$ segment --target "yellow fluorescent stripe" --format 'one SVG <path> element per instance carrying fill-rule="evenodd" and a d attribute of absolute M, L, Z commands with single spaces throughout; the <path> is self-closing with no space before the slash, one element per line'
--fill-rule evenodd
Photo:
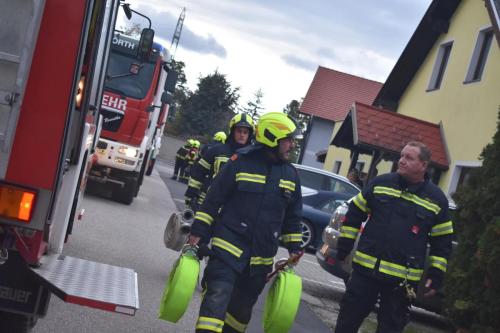
<path fill-rule="evenodd" d="M 247 178 L 239 177 L 241 178 L 236 178 L 236 181 L 244 181 L 258 183 L 264 184 L 266 183 L 265 180 L 260 180 Z"/>
<path fill-rule="evenodd" d="M 282 241 L 286 243 L 289 242 L 298 242 L 302 241 L 302 234 L 298 234 L 299 233 L 295 234 L 283 234 L 282 237 Z"/>
<path fill-rule="evenodd" d="M 247 325 L 244 324 L 235 319 L 230 313 L 226 313 L 225 323 L 229 325 L 235 329 L 237 331 L 242 333 L 245 332 Z"/>
<path fill-rule="evenodd" d="M 274 258 L 272 257 L 262 258 L 264 257 L 251 257 L 250 264 L 253 265 L 272 265 L 274 261 Z"/>
<path fill-rule="evenodd" d="M 194 187 L 192 188 L 200 189 L 202 185 L 202 183 L 192 178 L 190 178 L 188 184 L 189 187 Z"/>
<path fill-rule="evenodd" d="M 287 190 L 294 191 L 295 189 L 295 187 L 288 186 L 281 184 L 279 184 L 279 187 L 282 188 L 289 189 Z"/>
<path fill-rule="evenodd" d="M 202 159 L 199 160 L 199 164 L 206 169 L 209 170 L 211 169 L 211 167 L 210 163 L 209 163 L 202 158 Z"/>
<path fill-rule="evenodd" d="M 368 210 L 366 206 L 366 201 L 360 192 L 358 195 L 354 197 L 353 201 L 356 206 L 362 211 L 366 213 Z"/>
<path fill-rule="evenodd" d="M 292 190 L 290 191 L 294 191 L 296 186 L 296 184 L 294 182 L 281 179 L 280 180 L 279 187 L 283 187 Z"/>
<path fill-rule="evenodd" d="M 211 225 L 213 221 L 213 218 L 208 214 L 201 211 L 197 211 L 195 215 L 195 219 L 201 220 L 209 225 Z"/>
<path fill-rule="evenodd" d="M 243 252 L 242 250 L 230 243 L 222 239 L 217 237 L 213 237 L 212 240 L 212 245 L 223 249 L 234 255 L 239 258 Z"/>
<path fill-rule="evenodd" d="M 436 214 L 438 214 L 440 210 L 440 207 L 411 193 L 403 193 L 401 197 L 406 200 L 413 202 L 418 205 L 423 207 L 435 213 Z"/>
<path fill-rule="evenodd" d="M 240 172 L 242 173 L 237 173 L 236 176 L 237 177 L 241 176 L 244 177 L 259 179 L 265 180 L 267 176 L 259 174 L 255 174 Z"/>
<path fill-rule="evenodd" d="M 399 190 L 387 187 L 379 186 L 375 186 L 373 191 L 374 193 L 385 194 L 398 197 L 401 195 L 401 191 Z"/>
<path fill-rule="evenodd" d="M 434 226 L 431 230 L 430 236 L 440 236 L 454 233 L 452 221 L 449 221 L 441 224 L 439 224 Z"/>

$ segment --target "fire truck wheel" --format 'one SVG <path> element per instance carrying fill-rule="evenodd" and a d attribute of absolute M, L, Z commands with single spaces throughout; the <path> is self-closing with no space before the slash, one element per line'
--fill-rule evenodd
<path fill-rule="evenodd" d="M 149 176 L 151 175 L 154 168 L 154 167 L 156 160 L 155 158 L 149 161 L 148 166 L 146 171 L 146 175 Z"/>
<path fill-rule="evenodd" d="M 117 189 L 113 190 L 113 194 L 112 195 L 114 200 L 124 204 L 129 205 L 132 203 L 134 198 L 137 191 L 138 183 L 137 178 L 129 178 L 125 180 L 125 186 L 122 188 Z"/>
<path fill-rule="evenodd" d="M 37 318 L 29 317 L 24 315 L 11 313 L 7 312 L 0 312 L 0 326 L 2 329 L 2 333 L 5 329 L 5 332 L 15 332 L 24 333 L 31 332 L 36 323 Z"/>

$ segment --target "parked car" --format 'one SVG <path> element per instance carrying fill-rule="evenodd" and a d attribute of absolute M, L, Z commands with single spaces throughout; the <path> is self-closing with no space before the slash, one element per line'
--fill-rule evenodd
<path fill-rule="evenodd" d="M 302 186 L 303 205 L 301 225 L 302 227 L 302 247 L 315 249 L 321 241 L 321 236 L 323 231 L 330 221 L 332 215 L 337 208 L 343 203 L 351 198 L 351 194 L 327 191 L 319 191 L 307 188 Z"/>
<path fill-rule="evenodd" d="M 338 240 L 340 236 L 340 229 L 345 219 L 345 215 L 348 210 L 348 205 L 349 199 L 336 209 L 328 225 L 324 230 L 322 236 L 322 241 L 317 248 L 316 255 L 317 260 L 321 267 L 331 274 L 343 279 L 345 284 L 349 278 L 352 268 L 352 259 L 359 240 L 359 234 L 363 232 L 364 222 L 351 252 L 342 263 L 336 260 L 337 248 Z M 424 297 L 424 286 L 427 267 L 429 266 L 428 253 L 429 255 L 429 246 L 428 248 L 424 273 L 417 290 L 417 297 L 413 304 L 416 306 L 432 312 L 441 313 L 443 297 L 444 297 L 443 290 L 439 290 L 433 297 Z M 452 254 L 458 244 L 454 241 L 452 247 Z M 452 215 L 456 207 L 450 204 Z"/>
<path fill-rule="evenodd" d="M 323 170 L 303 165 L 295 164 L 294 165 L 299 174 L 301 185 L 308 188 L 320 191 L 327 191 L 350 194 L 352 198 L 360 192 L 360 188 L 353 184 L 345 177 Z"/>

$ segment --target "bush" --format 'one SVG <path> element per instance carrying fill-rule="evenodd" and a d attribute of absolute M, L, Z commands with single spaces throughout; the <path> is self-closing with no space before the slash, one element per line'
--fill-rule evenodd
<path fill-rule="evenodd" d="M 446 313 L 456 326 L 469 329 L 473 332 L 498 332 L 500 326 L 500 181 L 500 111 L 497 130 L 492 142 L 485 147 L 481 155 L 483 166 L 472 171 L 468 184 L 459 190 L 454 196 L 458 209 L 454 222 L 455 230 L 459 230 L 458 239 L 459 244 L 450 263 L 450 267 L 445 282 L 445 309 Z"/>

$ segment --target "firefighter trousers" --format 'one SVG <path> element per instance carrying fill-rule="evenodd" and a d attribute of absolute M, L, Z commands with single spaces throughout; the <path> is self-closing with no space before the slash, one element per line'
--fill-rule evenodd
<path fill-rule="evenodd" d="M 251 318 L 252 309 L 256 302 L 266 283 L 266 274 L 250 275 L 250 271 L 248 268 L 242 273 L 238 273 L 225 263 L 219 259 L 212 257 L 209 261 L 205 270 L 202 283 L 204 288 L 203 298 L 196 327 L 196 333 L 212 333 L 216 332 L 231 333 L 236 333 L 245 332 L 247 325 Z"/>
<path fill-rule="evenodd" d="M 352 275 L 346 286 L 346 292 L 343 297 L 340 304 L 340 311 L 335 329 L 335 333 L 356 333 L 363 321 L 373 309 L 380 296 L 380 304 L 377 318 L 378 322 L 377 333 L 397 333 L 402 332 L 409 320 L 410 303 L 403 290 L 397 283 L 389 283 L 361 273 L 354 270 Z"/>

